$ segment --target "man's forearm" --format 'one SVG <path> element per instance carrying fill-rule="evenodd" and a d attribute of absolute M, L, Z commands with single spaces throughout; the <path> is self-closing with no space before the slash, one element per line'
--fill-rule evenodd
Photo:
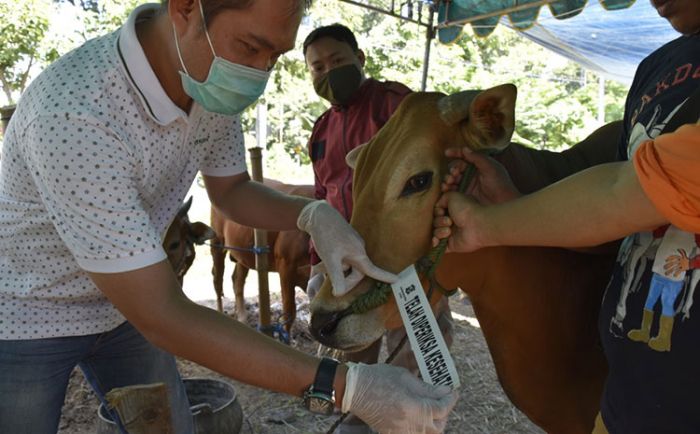
<path fill-rule="evenodd" d="M 311 199 L 299 196 L 287 195 L 255 181 L 244 181 L 231 186 L 217 195 L 216 199 L 212 198 L 214 205 L 228 218 L 244 225 L 257 228 L 277 231 L 282 230 L 292 230 L 297 228 L 296 221 L 301 210 Z"/>
<path fill-rule="evenodd" d="M 614 240 L 638 231 L 649 230 L 666 223 L 666 219 L 660 214 L 646 196 L 639 183 L 633 165 L 628 162 L 599 165 L 574 175 L 539 191 L 511 202 L 483 209 L 483 220 L 487 226 L 485 243 L 489 245 L 531 245 L 573 247 L 591 246 Z"/>
<path fill-rule="evenodd" d="M 182 293 L 168 263 L 164 261 L 145 268 L 123 273 L 108 274 L 90 273 L 91 277 L 102 291 L 117 308 L 150 342 L 168 352 L 198 363 L 222 374 L 246 383 L 272 390 L 298 396 L 313 382 L 318 362 L 315 357 L 291 348 L 263 335 L 231 318 L 192 302 Z M 342 398 L 346 369 L 340 366 L 336 378 L 336 393 Z"/>
<path fill-rule="evenodd" d="M 617 161 L 617 147 L 623 124 L 619 121 L 615 121 L 601 127 L 582 141 L 562 152 L 555 152 L 531 148 L 513 143 L 494 157 L 498 161 L 507 169 L 514 183 L 522 193 L 531 193 L 573 174 L 599 164 Z"/>
<path fill-rule="evenodd" d="M 153 324 L 144 330 L 148 339 L 158 346 L 169 352 L 195 362 L 230 377 L 246 383 L 269 389 L 296 395 L 300 395 L 304 387 L 313 381 L 314 369 L 313 358 L 281 344 L 230 318 L 198 305 L 182 297 L 158 309 L 163 309 L 163 317 L 174 318 L 165 324 Z"/>
<path fill-rule="evenodd" d="M 231 318 L 195 304 L 185 299 L 180 299 L 168 308 L 168 316 L 175 319 L 166 325 L 161 325 L 150 333 L 153 342 L 167 351 L 195 362 L 236 380 L 270 390 L 286 393 L 295 396 L 301 396 L 308 386 L 313 383 L 319 359 L 280 343 Z M 344 389 L 345 367 L 339 367 L 335 385 L 338 400 L 342 399 Z"/>

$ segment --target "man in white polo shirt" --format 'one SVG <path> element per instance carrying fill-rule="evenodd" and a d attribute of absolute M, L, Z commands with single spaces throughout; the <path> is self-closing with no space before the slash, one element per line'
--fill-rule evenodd
<path fill-rule="evenodd" d="M 169 387 L 175 433 L 194 432 L 187 400 L 172 354 L 187 358 L 238 380 L 302 397 L 307 408 L 328 412 L 335 405 L 362 418 L 380 432 L 441 432 L 455 400 L 451 391 L 426 385 L 401 368 L 384 365 L 340 365 L 330 360 L 321 360 L 279 344 L 224 315 L 190 302 L 182 292 L 161 248 L 161 237 L 197 173 L 201 170 L 212 203 L 230 218 L 247 225 L 279 231 L 298 227 L 310 233 L 335 288 L 351 287 L 365 275 L 390 282 L 395 276 L 374 266 L 365 253 L 363 241 L 334 209 L 324 203 L 278 193 L 249 180 L 238 114 L 261 95 L 277 58 L 293 47 L 305 3 L 301 0 L 171 0 L 169 4 L 139 6 L 119 31 L 87 42 L 49 67 L 28 87 L 7 130 L 0 162 L 0 433 L 55 433 L 69 375 L 78 364 L 101 399 L 114 387 L 164 381 Z"/>

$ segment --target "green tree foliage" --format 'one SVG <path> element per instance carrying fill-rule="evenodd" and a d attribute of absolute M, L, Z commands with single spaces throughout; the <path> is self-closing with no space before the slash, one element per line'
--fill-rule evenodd
<path fill-rule="evenodd" d="M 31 71 L 37 67 L 43 67 L 57 58 L 59 54 L 55 47 L 47 43 L 46 38 L 49 28 L 49 16 L 51 12 L 51 4 L 49 0 L 0 0 L 0 54 L 0 82 L 7 103 L 12 104 L 28 83 Z"/>
<path fill-rule="evenodd" d="M 78 32 L 84 41 L 104 34 L 112 31 L 121 26 L 133 9 L 140 4 L 145 2 L 142 0 L 104 0 L 102 1 L 82 2 L 83 6 L 81 18 L 85 26 Z"/>
<path fill-rule="evenodd" d="M 91 10 L 98 13 L 98 0 L 56 0 L 59 2 L 66 2 L 71 4 L 75 6 L 79 6 L 86 10 Z"/>
<path fill-rule="evenodd" d="M 576 143 L 598 126 L 598 76 L 550 52 L 503 26 L 499 26 L 489 38 L 476 38 L 468 26 L 462 38 L 452 45 L 442 45 L 433 40 L 431 44 L 427 90 L 451 93 L 466 89 L 482 89 L 504 83 L 514 83 L 519 90 L 516 112 L 516 141 L 540 148 L 558 149 Z M 425 51 L 426 31 L 424 27 L 336 0 L 315 0 L 299 31 L 296 48 L 281 58 L 273 72 L 264 97 L 257 103 L 266 105 L 268 125 L 267 148 L 286 151 L 299 164 L 310 162 L 305 150 L 315 120 L 328 108 L 328 104 L 315 94 L 303 57 L 301 45 L 307 34 L 316 27 L 337 22 L 343 23 L 355 31 L 360 47 L 367 54 L 366 75 L 379 79 L 400 81 L 415 90 L 420 90 Z M 14 66 L 26 64 L 27 60 L 18 60 L 4 53 L 12 46 L 15 53 L 31 52 L 31 44 L 46 33 L 46 0 L 29 0 L 18 2 L 24 7 L 18 8 L 12 0 L 0 0 L 1 11 L 12 10 L 14 27 L 0 32 L 0 66 L 12 60 Z M 129 12 L 144 0 L 58 0 L 63 3 L 71 2 L 82 24 L 76 31 L 74 40 L 59 49 L 61 54 L 90 38 L 113 30 L 123 23 Z M 607 80 L 605 98 L 606 122 L 621 118 L 626 87 Z M 256 110 L 254 105 L 243 114 L 243 124 L 248 140 L 254 139 Z M 55 57 L 55 53 L 42 57 L 43 62 Z M 23 59 L 32 59 L 31 55 L 21 54 Z M 32 23 L 32 26 L 21 26 L 17 23 Z M 15 71 L 11 77 L 22 77 Z M 15 15 L 25 9 L 24 15 Z"/>
<path fill-rule="evenodd" d="M 566 148 L 583 138 L 598 126 L 598 96 L 599 76 L 537 45 L 504 26 L 500 26 L 488 39 L 475 37 L 468 26 L 462 38 L 452 45 L 443 45 L 432 40 L 427 90 L 451 93 L 467 89 L 482 89 L 504 83 L 514 83 L 519 90 L 516 112 L 516 132 L 514 140 L 534 147 L 552 149 Z M 277 66 L 263 102 L 268 106 L 269 135 L 268 148 L 280 143 L 299 163 L 309 162 L 305 152 L 313 121 L 328 107 L 326 103 L 314 94 L 301 52 L 301 42 L 313 28 L 337 22 L 343 23 L 355 31 L 360 47 L 367 54 L 366 75 L 379 79 L 400 81 L 415 90 L 420 90 L 425 48 L 425 27 L 334 0 L 316 0 L 300 29 L 296 50 L 284 57 Z M 607 122 L 621 118 L 626 86 L 606 80 L 605 110 Z M 246 112 L 246 124 L 251 130 L 255 111 Z"/>
<path fill-rule="evenodd" d="M 66 52 L 89 39 L 116 29 L 125 19 L 133 8 L 144 1 L 138 0 L 106 0 L 98 2 L 94 0 L 68 0 L 57 2 L 49 0 L 0 0 L 0 81 L 4 95 L 4 103 L 13 104 L 33 77 L 42 69 Z M 59 21 L 63 18 L 54 19 L 61 14 L 77 16 L 76 23 L 80 24 L 69 30 L 65 29 L 65 23 Z M 65 8 L 73 8 L 72 13 Z"/>

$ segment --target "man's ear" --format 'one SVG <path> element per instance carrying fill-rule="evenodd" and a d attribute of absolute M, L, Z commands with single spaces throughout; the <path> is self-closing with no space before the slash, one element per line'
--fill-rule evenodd
<path fill-rule="evenodd" d="M 366 57 L 364 52 L 360 49 L 358 49 L 356 54 L 358 58 L 360 61 L 361 66 L 364 68 L 366 61 Z"/>
<path fill-rule="evenodd" d="M 199 17 L 198 6 L 196 2 L 202 0 L 169 0 L 167 8 L 168 8 L 167 12 L 174 27 L 178 33 L 180 35 L 184 34 L 188 26 L 191 25 L 190 21 L 194 19 L 195 15 L 192 13 L 197 12 L 196 16 Z"/>
<path fill-rule="evenodd" d="M 349 152 L 347 153 L 345 158 L 347 165 L 353 169 L 354 170 L 356 166 L 357 160 L 361 151 L 367 144 L 368 143 L 365 143 L 358 146 Z"/>

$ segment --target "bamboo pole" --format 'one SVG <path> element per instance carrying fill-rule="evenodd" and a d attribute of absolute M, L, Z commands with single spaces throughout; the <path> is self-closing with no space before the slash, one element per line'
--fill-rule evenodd
<path fill-rule="evenodd" d="M 266 250 L 256 252 L 255 257 L 256 268 L 258 277 L 259 297 L 259 328 L 264 334 L 272 335 L 272 331 L 270 328 L 271 321 L 270 308 L 270 301 L 268 277 L 269 264 L 268 259 L 269 252 Z M 255 147 L 250 149 L 252 172 L 252 178 L 256 181 L 263 183 L 262 162 L 262 147 Z M 259 229 L 254 229 L 254 245 L 259 248 L 268 246 L 267 231 Z"/>

